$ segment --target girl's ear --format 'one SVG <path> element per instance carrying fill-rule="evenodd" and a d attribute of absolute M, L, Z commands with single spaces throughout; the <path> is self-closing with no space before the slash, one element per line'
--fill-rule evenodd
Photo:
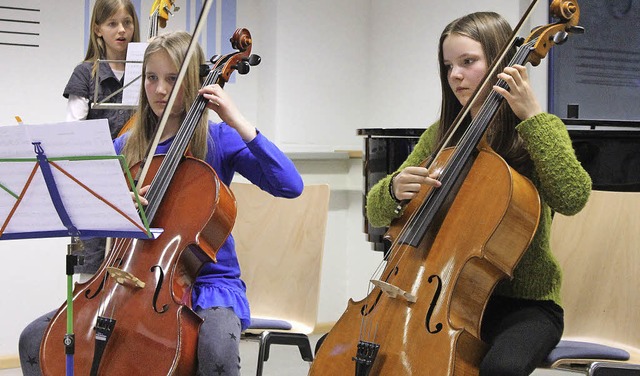
<path fill-rule="evenodd" d="M 93 27 L 93 31 L 96 36 L 98 37 L 102 37 L 102 33 L 101 33 L 99 25 L 94 25 Z"/>

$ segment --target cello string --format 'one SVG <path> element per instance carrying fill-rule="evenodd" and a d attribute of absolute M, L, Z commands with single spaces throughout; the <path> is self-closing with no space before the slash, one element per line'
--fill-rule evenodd
<path fill-rule="evenodd" d="M 109 316 L 106 313 L 108 302 L 112 301 L 113 293 L 115 289 L 108 289 L 112 283 L 116 283 L 107 270 L 105 270 L 105 275 L 102 276 L 101 287 L 102 291 L 109 291 L 109 294 L 100 293 L 100 300 L 98 315 L 102 317 L 113 317 L 113 306 L 112 308 L 112 312 Z M 118 267 L 117 263 L 125 253 L 129 246 L 124 247 L 124 243 L 131 243 L 132 239 L 120 238 L 120 241 L 116 241 L 112 252 L 114 252 L 113 257 L 109 257 L 111 267 Z"/>

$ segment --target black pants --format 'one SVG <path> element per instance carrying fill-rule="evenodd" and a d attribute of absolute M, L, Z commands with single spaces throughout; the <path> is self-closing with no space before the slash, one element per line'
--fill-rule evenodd
<path fill-rule="evenodd" d="M 483 317 L 481 338 L 490 345 L 490 349 L 481 363 L 480 368 L 480 376 L 528 376 L 538 367 L 560 340 L 564 328 L 563 309 L 552 301 L 538 301 L 492 296 L 489 301 Z"/>

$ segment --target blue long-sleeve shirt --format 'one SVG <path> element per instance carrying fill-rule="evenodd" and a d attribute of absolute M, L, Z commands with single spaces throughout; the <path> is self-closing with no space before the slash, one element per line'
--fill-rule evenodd
<path fill-rule="evenodd" d="M 294 198 L 301 194 L 304 186 L 301 178 L 292 161 L 270 141 L 260 133 L 250 142 L 245 142 L 236 131 L 226 124 L 209 122 L 209 138 L 207 144 L 207 154 L 205 162 L 215 170 L 219 178 L 224 184 L 229 185 L 236 171 L 262 189 L 277 197 Z M 241 279 L 241 273 L 233 237 L 230 235 L 218 251 L 216 263 L 210 262 L 204 265 L 193 286 L 193 308 L 228 307 L 232 308 L 241 321 L 243 331 L 250 325 L 250 312 L 245 283 Z M 172 138 L 159 144 L 155 154 L 166 154 L 174 138 Z M 120 153 L 126 141 L 127 134 L 114 140 L 115 153 Z"/>

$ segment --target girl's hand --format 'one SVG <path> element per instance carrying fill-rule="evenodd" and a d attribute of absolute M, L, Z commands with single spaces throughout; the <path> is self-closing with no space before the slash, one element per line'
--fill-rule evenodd
<path fill-rule="evenodd" d="M 543 112 L 530 86 L 527 70 L 523 65 L 514 65 L 514 66 L 505 68 L 503 72 L 498 74 L 497 77 L 505 81 L 509 87 L 508 91 L 498 86 L 494 86 L 493 89 L 505 98 L 513 111 L 518 118 L 523 121 Z"/>
<path fill-rule="evenodd" d="M 438 187 L 441 185 L 441 181 L 436 180 L 439 174 L 435 173 L 430 174 L 427 168 L 421 167 L 415 167 L 411 166 L 404 169 L 391 180 L 393 193 L 398 200 L 409 200 L 416 196 L 423 184 Z"/>
<path fill-rule="evenodd" d="M 148 201 L 144 196 L 148 191 L 150 187 L 150 185 L 149 185 L 142 187 L 138 192 L 138 194 L 140 202 L 143 206 L 147 206 L 148 205 Z M 130 192 L 131 196 L 136 208 L 138 208 L 138 203 L 136 200 L 134 192 Z"/>
<path fill-rule="evenodd" d="M 215 84 L 204 87 L 199 90 L 199 94 L 202 94 L 204 98 L 209 100 L 206 107 L 216 112 L 221 119 L 230 126 L 234 128 L 238 132 L 245 142 L 251 141 L 257 134 L 257 130 L 244 117 L 231 98 L 218 84 Z"/>

